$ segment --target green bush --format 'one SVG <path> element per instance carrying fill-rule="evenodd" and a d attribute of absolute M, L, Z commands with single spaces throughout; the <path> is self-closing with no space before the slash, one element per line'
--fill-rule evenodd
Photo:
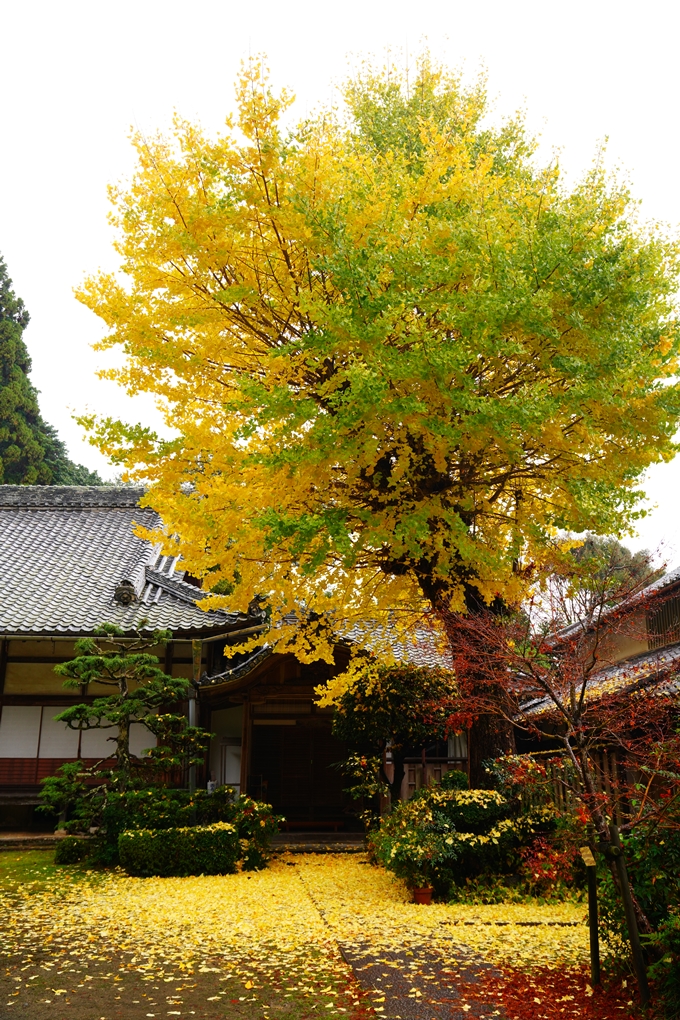
<path fill-rule="evenodd" d="M 129 874 L 137 876 L 182 876 L 204 874 L 225 874 L 234 872 L 242 850 L 235 826 L 225 822 L 218 822 L 212 825 L 162 829 L 140 829 L 123 832 L 119 837 L 119 856 L 121 864 Z"/>
<path fill-rule="evenodd" d="M 119 858 L 119 837 L 122 832 L 140 829 L 161 830 L 227 822 L 233 824 L 243 848 L 244 868 L 251 869 L 263 867 L 268 859 L 271 838 L 278 830 L 280 818 L 274 814 L 271 806 L 244 796 L 235 797 L 233 788 L 224 785 L 211 794 L 201 789 L 190 795 L 189 790 L 154 786 L 128 789 L 122 792 L 102 787 L 84 789 L 84 795 L 77 800 L 78 809 L 66 826 L 73 833 L 87 833 L 92 827 L 97 830 L 91 851 L 93 862 L 106 866 L 118 864 Z M 72 781 L 70 774 L 64 780 Z"/>
<path fill-rule="evenodd" d="M 81 861 L 90 854 L 91 846 L 88 841 L 72 836 L 67 836 L 62 838 L 56 846 L 54 858 L 54 863 L 60 865 L 65 865 L 77 863 Z"/>
<path fill-rule="evenodd" d="M 680 810 L 667 814 L 662 826 L 654 819 L 638 826 L 629 833 L 621 834 L 628 872 L 637 900 L 654 930 L 659 929 L 668 917 L 671 910 L 680 908 Z M 621 944 L 627 942 L 627 928 L 619 894 L 605 861 L 602 857 L 599 862 L 601 928 L 614 953 Z"/>
<path fill-rule="evenodd" d="M 243 871 L 249 871 L 260 870 L 265 868 L 270 858 L 268 847 L 263 845 L 252 837 L 240 839 L 240 859 Z"/>
<path fill-rule="evenodd" d="M 384 820 L 379 829 L 368 834 L 369 850 L 373 858 L 406 882 L 411 887 L 440 887 L 459 852 L 456 835 L 444 816 L 422 803 L 417 804 L 417 810 L 413 810 L 413 802 L 401 805 Z"/>
<path fill-rule="evenodd" d="M 480 876 L 516 875 L 520 873 L 524 863 L 521 851 L 533 842 L 538 834 L 554 830 L 557 816 L 551 808 L 540 808 L 518 815 L 518 802 L 506 800 L 498 791 L 457 789 L 446 789 L 439 785 L 422 789 L 409 801 L 398 804 L 392 812 L 381 820 L 380 828 L 369 835 L 369 849 L 374 859 L 412 885 L 433 885 L 438 896 L 448 896 L 452 889 Z"/>
<path fill-rule="evenodd" d="M 440 788 L 449 790 L 453 789 L 462 790 L 467 790 L 469 787 L 469 782 L 467 774 L 461 770 L 451 769 L 444 774 L 441 779 L 439 784 Z"/>
<path fill-rule="evenodd" d="M 657 981 L 663 1000 L 665 1017 L 669 1020 L 680 1018 L 680 911 L 673 909 L 660 925 L 655 933 L 646 939 L 647 945 L 660 957 L 650 970 L 651 976 Z"/>

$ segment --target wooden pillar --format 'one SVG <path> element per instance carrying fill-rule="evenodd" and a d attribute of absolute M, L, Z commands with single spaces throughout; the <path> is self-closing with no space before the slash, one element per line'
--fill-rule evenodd
<path fill-rule="evenodd" d="M 251 731 L 251 721 L 250 716 L 251 708 L 249 700 L 245 698 L 243 708 L 241 754 L 240 793 L 247 794 L 247 782 L 250 769 Z"/>
<path fill-rule="evenodd" d="M 165 647 L 164 662 L 164 671 L 167 676 L 172 676 L 173 654 L 173 641 L 168 641 Z"/>
<path fill-rule="evenodd" d="M 192 640 L 192 679 L 189 689 L 188 720 L 189 727 L 195 727 L 197 723 L 196 701 L 198 689 L 198 682 L 200 679 L 202 667 L 202 642 L 199 638 Z M 194 793 L 196 789 L 196 766 L 192 764 L 189 768 L 188 784 L 190 793 Z"/>
<path fill-rule="evenodd" d="M 0 643 L 0 695 L 2 695 L 4 691 L 4 686 L 7 666 L 9 641 L 7 639 L 3 639 Z"/>

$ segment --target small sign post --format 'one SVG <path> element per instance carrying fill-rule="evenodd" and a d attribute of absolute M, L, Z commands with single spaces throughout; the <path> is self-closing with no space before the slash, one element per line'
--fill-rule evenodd
<path fill-rule="evenodd" d="M 600 965 L 598 919 L 596 860 L 590 847 L 586 845 L 579 849 L 586 868 L 588 893 L 589 932 L 591 972 L 591 983 L 593 987 L 600 985 Z"/>

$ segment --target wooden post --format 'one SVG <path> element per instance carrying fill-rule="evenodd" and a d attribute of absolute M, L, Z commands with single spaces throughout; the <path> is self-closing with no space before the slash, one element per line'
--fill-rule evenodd
<path fill-rule="evenodd" d="M 164 671 L 167 676 L 172 676 L 173 652 L 173 641 L 168 641 L 165 647 L 164 660 Z"/>
<path fill-rule="evenodd" d="M 0 642 L 0 697 L 4 692 L 4 688 L 8 656 L 9 641 L 3 638 Z"/>
<path fill-rule="evenodd" d="M 472 730 L 470 725 L 467 729 L 466 751 L 467 753 L 466 765 L 466 769 L 468 781 L 468 787 L 470 787 L 471 773 L 471 760 L 470 756 L 471 752 L 471 734 Z"/>
<path fill-rule="evenodd" d="M 196 705 L 197 685 L 201 675 L 202 661 L 202 642 L 199 638 L 192 641 L 192 680 L 189 690 L 188 721 L 189 727 L 196 727 Z M 188 783 L 189 791 L 192 795 L 196 789 L 196 766 L 192 764 L 189 768 Z"/>
<path fill-rule="evenodd" d="M 650 994 L 643 954 L 631 892 L 624 855 L 617 826 L 612 821 L 610 828 L 612 847 L 611 851 L 615 859 L 622 896 L 631 947 L 634 968 L 639 988 L 641 1004 L 644 1008 L 649 1004 Z"/>
<path fill-rule="evenodd" d="M 248 794 L 248 777 L 250 769 L 249 761 L 250 751 L 250 703 L 248 697 L 246 696 L 243 703 L 241 752 L 240 794 Z"/>
<path fill-rule="evenodd" d="M 589 931 L 591 974 L 591 985 L 595 987 L 601 983 L 600 966 L 598 916 L 597 883 L 596 860 L 589 845 L 579 848 L 586 867 L 588 891 Z"/>

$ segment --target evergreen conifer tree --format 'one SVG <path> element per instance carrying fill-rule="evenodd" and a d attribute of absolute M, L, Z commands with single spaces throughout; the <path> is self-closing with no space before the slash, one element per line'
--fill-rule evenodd
<path fill-rule="evenodd" d="M 22 335 L 29 321 L 29 315 L 22 301 L 14 293 L 4 260 L 0 257 L 0 484 L 76 484 L 83 485 L 102 484 L 98 474 L 72 462 L 68 457 L 64 443 L 59 438 L 55 429 L 44 421 L 40 413 L 37 391 L 29 380 L 31 361 Z"/>

